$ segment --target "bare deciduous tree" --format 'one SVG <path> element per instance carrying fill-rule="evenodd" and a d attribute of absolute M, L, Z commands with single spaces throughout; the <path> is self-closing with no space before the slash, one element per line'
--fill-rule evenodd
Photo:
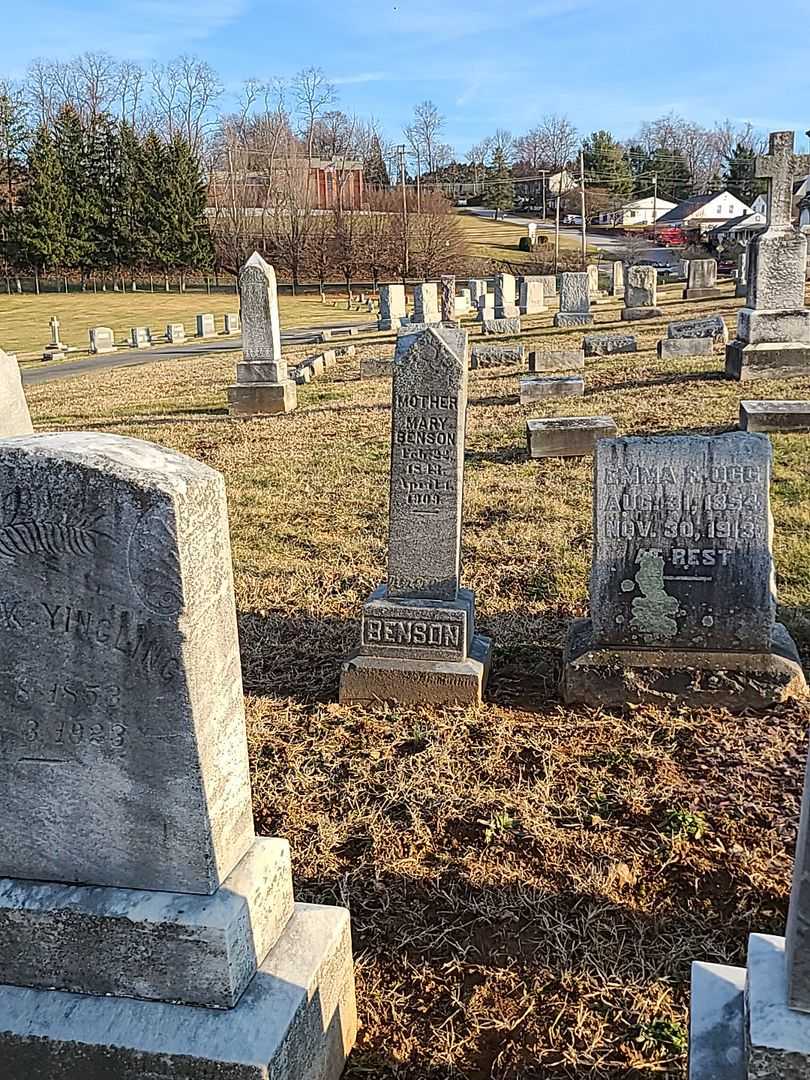
<path fill-rule="evenodd" d="M 405 134 L 414 157 L 431 173 L 441 166 L 440 159 L 446 152 L 446 145 L 441 140 L 445 119 L 439 112 L 437 106 L 429 99 L 415 106 L 413 121 L 405 129 Z"/>
<path fill-rule="evenodd" d="M 169 138 L 180 132 L 195 153 L 202 154 L 205 140 L 215 122 L 213 112 L 216 101 L 221 96 L 223 88 L 218 75 L 210 65 L 195 57 L 184 55 L 165 65 L 155 65 L 152 69 L 152 107 L 156 121 Z"/>
<path fill-rule="evenodd" d="M 336 97 L 335 88 L 328 80 L 322 69 L 311 67 L 301 71 L 294 76 L 291 84 L 300 125 L 299 132 L 306 141 L 307 149 L 307 158 L 311 162 L 314 156 L 314 148 L 316 133 L 316 122 L 328 105 L 332 104 Z"/>

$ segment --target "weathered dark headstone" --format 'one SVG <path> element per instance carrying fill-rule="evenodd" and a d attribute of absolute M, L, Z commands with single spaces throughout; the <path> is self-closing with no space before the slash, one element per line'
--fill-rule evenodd
<path fill-rule="evenodd" d="M 392 700 L 402 702 L 479 702 L 488 672 L 491 642 L 475 633 L 474 596 L 460 587 L 463 472 L 467 387 L 468 347 L 466 331 L 440 326 L 417 333 L 402 333 L 398 336 L 393 378 L 388 570 L 387 586 L 381 586 L 363 607 L 360 648 L 341 668 L 340 701 Z"/>
<path fill-rule="evenodd" d="M 502 335 L 507 336 L 520 334 L 521 330 L 521 322 L 519 317 L 482 319 L 482 333 L 485 335 Z"/>
<path fill-rule="evenodd" d="M 576 370 L 584 368 L 585 361 L 584 350 L 579 349 L 539 350 L 530 351 L 529 355 L 528 370 L 533 373 L 542 373 L 560 371 Z"/>
<path fill-rule="evenodd" d="M 625 280 L 624 293 L 625 305 L 621 313 L 622 321 L 637 321 L 645 319 L 661 317 L 663 313 L 657 306 L 657 271 L 654 266 L 636 265 L 628 268 Z"/>
<path fill-rule="evenodd" d="M 667 329 L 667 338 L 674 339 L 709 338 L 719 344 L 726 344 L 728 340 L 728 329 L 723 317 L 719 315 L 713 315 L 700 318 L 677 321 L 669 323 Z"/>
<path fill-rule="evenodd" d="M 441 307 L 441 321 L 444 323 L 454 323 L 456 316 L 456 307 L 455 284 L 456 280 L 454 275 L 443 275 L 440 280 L 441 295 L 440 299 Z"/>
<path fill-rule="evenodd" d="M 682 297 L 687 300 L 718 298 L 724 295 L 723 291 L 717 288 L 717 261 L 713 259 L 702 259 L 698 260 L 689 260 L 687 264 L 687 285 Z"/>
<path fill-rule="evenodd" d="M 765 704 L 806 690 L 795 647 L 783 627 L 776 623 L 769 499 L 771 448 L 764 436 L 737 433 L 709 437 L 681 436 L 601 440 L 596 449 L 594 509 L 594 556 L 591 577 L 591 621 L 571 627 L 563 687 L 569 700 L 597 700 L 603 703 L 682 695 L 685 702 L 713 702 L 740 707 Z M 622 666 L 634 673 L 628 682 L 621 673 Z M 722 671 L 734 671 L 733 677 L 720 676 Z"/>
<path fill-rule="evenodd" d="M 472 347 L 470 365 L 471 369 L 505 366 L 523 365 L 526 361 L 526 348 L 520 345 L 512 346 L 502 346 L 486 344 L 479 344 Z"/>
<path fill-rule="evenodd" d="M 695 337 L 691 338 L 667 338 L 657 341 L 657 356 L 662 359 L 668 359 L 695 356 L 710 356 L 714 354 L 714 345 L 712 337 Z"/>
<path fill-rule="evenodd" d="M 560 310 L 554 317 L 553 322 L 556 327 L 565 327 L 591 324 L 594 320 L 591 311 L 589 276 L 587 272 L 561 274 L 560 295 Z"/>
<path fill-rule="evenodd" d="M 627 353 L 633 353 L 637 351 L 637 340 L 635 336 L 627 335 L 606 334 L 602 335 L 586 335 L 583 339 L 583 348 L 585 356 L 589 357 Z"/>

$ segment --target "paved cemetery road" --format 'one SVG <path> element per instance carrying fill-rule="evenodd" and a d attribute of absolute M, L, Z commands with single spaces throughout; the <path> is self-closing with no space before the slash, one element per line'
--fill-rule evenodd
<path fill-rule="evenodd" d="M 176 360 L 184 357 L 219 352 L 237 351 L 241 349 L 241 336 L 236 336 L 223 340 L 191 341 L 175 346 L 162 345 L 142 350 L 120 347 L 116 353 L 94 356 L 86 356 L 75 360 L 59 361 L 40 367 L 35 365 L 22 367 L 21 372 L 23 385 L 33 385 L 70 378 L 89 373 L 150 363 Z M 315 343 L 321 329 L 326 327 L 291 330 L 282 334 L 282 342 L 289 344 Z M 348 324 L 360 330 L 376 329 L 376 322 Z M 349 329 L 346 324 L 327 327 L 333 330 Z M 338 346 L 344 344 L 344 338 L 339 338 L 333 343 Z M 332 347 L 332 343 L 327 343 L 324 348 Z M 350 343 L 351 339 L 346 337 L 345 343 Z"/>
<path fill-rule="evenodd" d="M 625 237 L 608 235 L 586 231 L 586 244 L 606 252 L 623 248 L 627 242 Z M 507 222 L 526 226 L 530 222 L 535 222 L 540 230 L 554 233 L 554 223 L 544 219 L 540 216 L 534 217 L 530 214 L 522 214 L 518 215 L 508 213 L 499 215 L 499 219 Z M 581 242 L 581 227 L 561 227 L 560 235 Z M 480 217 L 494 218 L 494 210 L 478 207 L 468 207 L 466 211 Z M 650 253 L 668 250 L 654 248 L 653 244 L 649 243 Z"/>

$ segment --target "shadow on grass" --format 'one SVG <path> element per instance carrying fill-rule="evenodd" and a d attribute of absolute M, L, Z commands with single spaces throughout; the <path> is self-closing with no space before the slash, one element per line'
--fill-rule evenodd
<path fill-rule="evenodd" d="M 490 450 L 465 450 L 465 464 L 480 464 L 485 463 L 504 464 L 522 463 L 528 461 L 528 454 L 525 443 L 519 445 L 513 444 L 503 447 Z"/>
<path fill-rule="evenodd" d="M 514 405 L 519 404 L 519 398 L 518 394 L 506 394 L 498 396 L 484 396 L 468 400 L 468 406 L 497 406 Z"/>
<path fill-rule="evenodd" d="M 708 372 L 692 372 L 658 376 L 654 376 L 644 379 L 629 380 L 621 383 L 612 382 L 608 385 L 591 387 L 593 393 L 605 394 L 663 386 L 684 384 L 693 382 L 726 381 L 725 372 L 710 371 Z"/>
<path fill-rule="evenodd" d="M 240 418 L 231 418 L 225 409 L 217 408 L 209 409 L 187 410 L 176 416 L 162 414 L 151 417 L 141 415 L 130 417 L 118 417 L 96 422 L 89 422 L 82 420 L 82 430 L 95 430 L 106 431 L 117 428 L 157 427 L 181 424 L 192 424 L 216 422 L 239 422 Z M 45 424 L 54 418 L 46 418 L 41 422 Z"/>

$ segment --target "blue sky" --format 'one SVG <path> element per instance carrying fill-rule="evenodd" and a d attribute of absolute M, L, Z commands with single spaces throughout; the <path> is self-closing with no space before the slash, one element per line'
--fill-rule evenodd
<path fill-rule="evenodd" d="M 247 77 L 289 76 L 306 65 L 321 66 L 338 85 L 343 109 L 379 118 L 388 136 L 397 139 L 416 102 L 431 97 L 447 118 L 445 138 L 463 155 L 469 145 L 500 126 L 521 134 L 546 112 L 566 113 L 583 134 L 604 126 L 620 137 L 630 136 L 643 121 L 673 110 L 708 126 L 717 120 L 750 121 L 759 129 L 797 129 L 801 149 L 807 148 L 804 130 L 810 126 L 810 1 L 682 0 L 676 4 L 635 0 L 382 0 L 316 0 L 39 0 L 23 5 L 4 0 L 2 76 L 21 76 L 30 60 L 38 56 L 67 58 L 90 47 L 144 62 L 166 60 L 183 51 L 198 54 L 216 67 L 231 92 Z"/>

